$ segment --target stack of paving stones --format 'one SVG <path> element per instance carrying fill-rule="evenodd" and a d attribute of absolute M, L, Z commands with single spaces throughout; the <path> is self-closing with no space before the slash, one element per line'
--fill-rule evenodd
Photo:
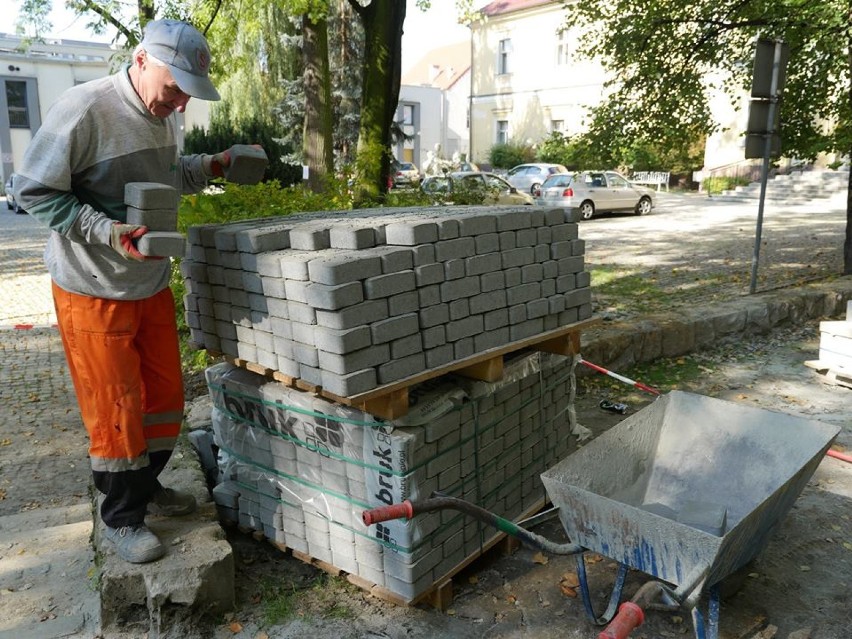
<path fill-rule="evenodd" d="M 177 229 L 177 219 L 180 196 L 177 190 L 170 186 L 158 183 L 127 183 L 125 187 L 126 220 L 128 224 L 140 225 L 148 227 L 148 232 L 137 240 L 137 248 L 142 255 L 158 257 L 183 257 L 186 251 L 186 238 Z"/>
<path fill-rule="evenodd" d="M 455 511 L 441 511 L 366 527 L 360 517 L 364 509 L 430 496 L 435 489 L 470 501 L 512 520 L 541 508 L 545 497 L 539 475 L 574 449 L 574 359 L 541 353 L 518 354 L 506 364 L 504 378 L 494 383 L 468 380 L 450 375 L 411 388 L 411 396 L 417 400 L 407 417 L 385 422 L 360 411 L 289 387 L 227 362 L 208 368 L 207 381 L 214 406 L 213 427 L 219 454 L 219 482 L 212 492 L 223 516 L 297 552 L 326 562 L 409 603 L 455 572 L 466 558 L 476 556 L 497 531 Z"/>
<path fill-rule="evenodd" d="M 200 347 L 249 362 L 317 386 L 338 397 L 350 397 L 487 350 L 522 340 L 591 317 L 590 275 L 584 270 L 584 242 L 578 238 L 578 225 L 563 210 L 534 207 L 433 207 L 421 209 L 377 209 L 338 213 L 318 213 L 189 228 L 189 256 L 180 263 L 187 290 L 184 303 L 192 341 Z"/>

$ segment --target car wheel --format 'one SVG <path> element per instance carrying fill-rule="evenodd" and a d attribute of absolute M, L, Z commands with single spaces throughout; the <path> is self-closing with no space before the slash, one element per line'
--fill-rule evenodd
<path fill-rule="evenodd" d="M 530 194 L 534 197 L 536 196 L 536 192 L 540 189 L 541 185 L 540 183 L 533 183 L 530 188 Z"/>
<path fill-rule="evenodd" d="M 650 198 L 646 197 L 642 197 L 637 204 L 635 208 L 635 214 L 640 216 L 645 215 L 650 213 L 652 209 L 652 204 Z"/>
<path fill-rule="evenodd" d="M 582 202 L 579 208 L 581 220 L 589 220 L 593 218 L 595 213 L 595 208 L 592 202 L 587 200 L 587 201 Z"/>

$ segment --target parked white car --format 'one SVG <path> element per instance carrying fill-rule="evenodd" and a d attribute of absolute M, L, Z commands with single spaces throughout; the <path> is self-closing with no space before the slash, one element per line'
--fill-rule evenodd
<path fill-rule="evenodd" d="M 421 189 L 424 193 L 437 199 L 446 204 L 489 204 L 510 205 L 514 204 L 533 205 L 535 200 L 525 192 L 521 192 L 499 176 L 486 172 L 464 172 L 455 172 L 440 176 L 432 176 L 426 177 L 421 185 Z"/>
<path fill-rule="evenodd" d="M 519 190 L 534 195 L 539 187 L 544 183 L 547 178 L 554 174 L 566 174 L 568 171 L 565 166 L 559 164 L 537 163 L 530 163 L 516 166 L 509 171 L 506 177 L 507 181 Z"/>
<path fill-rule="evenodd" d="M 536 195 L 536 204 L 579 209 L 580 219 L 587 220 L 602 212 L 618 212 L 629 211 L 639 215 L 649 214 L 654 209 L 656 196 L 654 191 L 632 183 L 623 176 L 613 171 L 583 171 L 578 173 L 552 175 L 541 186 Z"/>
<path fill-rule="evenodd" d="M 5 185 L 5 194 L 7 205 L 7 209 L 17 214 L 26 214 L 25 210 L 21 208 L 14 197 L 13 190 L 13 181 L 14 175 L 10 175 Z"/>
<path fill-rule="evenodd" d="M 421 179 L 420 173 L 416 166 L 410 162 L 394 163 L 395 169 L 393 176 L 393 187 L 406 186 L 418 186 Z"/>

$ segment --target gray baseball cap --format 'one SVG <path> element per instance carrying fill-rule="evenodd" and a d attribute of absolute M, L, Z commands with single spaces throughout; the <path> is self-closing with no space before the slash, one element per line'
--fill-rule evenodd
<path fill-rule="evenodd" d="M 207 42 L 203 35 L 187 22 L 167 19 L 148 21 L 141 45 L 146 51 L 167 66 L 178 86 L 183 92 L 193 97 L 210 101 L 220 101 L 220 95 L 208 77 L 211 56 Z"/>

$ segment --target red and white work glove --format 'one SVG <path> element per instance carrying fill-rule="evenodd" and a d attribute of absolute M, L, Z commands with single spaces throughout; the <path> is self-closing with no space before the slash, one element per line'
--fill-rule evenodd
<path fill-rule="evenodd" d="M 225 169 L 230 167 L 232 159 L 232 152 L 235 146 L 243 146 L 241 145 L 234 145 L 228 149 L 214 155 L 205 157 L 205 172 L 209 175 L 225 178 Z M 262 145 L 254 144 L 252 146 L 258 149 L 262 149 Z"/>
<path fill-rule="evenodd" d="M 231 162 L 231 157 L 230 148 L 212 156 L 208 156 L 210 161 L 209 168 L 206 172 L 215 177 L 224 177 L 224 169 L 230 166 Z"/>
<path fill-rule="evenodd" d="M 115 221 L 110 230 L 110 239 L 109 246 L 126 259 L 139 261 L 143 261 L 147 258 L 137 250 L 134 241 L 146 234 L 149 228 L 143 226 L 126 224 Z"/>

